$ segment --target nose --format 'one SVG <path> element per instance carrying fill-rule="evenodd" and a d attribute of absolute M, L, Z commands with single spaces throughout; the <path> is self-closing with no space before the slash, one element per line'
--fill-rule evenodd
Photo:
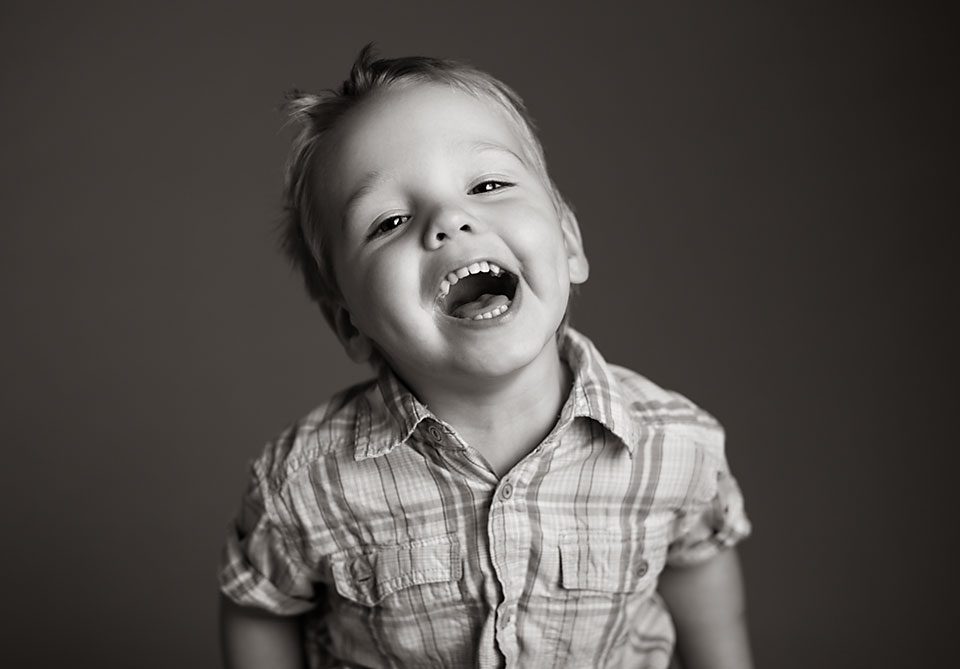
<path fill-rule="evenodd" d="M 464 233 L 474 233 L 476 221 L 463 209 L 452 207 L 444 207 L 436 210 L 431 217 L 429 223 L 425 228 L 423 242 L 426 249 L 435 250 L 447 243 L 454 237 Z"/>

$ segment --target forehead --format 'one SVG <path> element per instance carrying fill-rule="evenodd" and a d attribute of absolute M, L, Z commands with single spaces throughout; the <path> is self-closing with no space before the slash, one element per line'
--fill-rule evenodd
<path fill-rule="evenodd" d="M 381 89 L 346 116 L 332 135 L 323 159 L 326 185 L 335 187 L 356 177 L 356 173 L 376 173 L 418 165 L 414 156 L 440 151 L 465 154 L 474 151 L 499 148 L 516 154 L 521 160 L 528 161 L 525 134 L 502 105 L 491 99 L 438 83 L 415 83 Z"/>
<path fill-rule="evenodd" d="M 521 133 L 504 108 L 494 100 L 446 85 L 434 83 L 416 83 L 382 89 L 361 105 L 340 128 L 339 138 L 348 150 L 361 148 L 356 144 L 368 144 L 374 139 L 379 147 L 402 146 L 409 149 L 411 144 L 460 143 L 464 144 L 479 141 L 509 145 L 520 145 Z"/>

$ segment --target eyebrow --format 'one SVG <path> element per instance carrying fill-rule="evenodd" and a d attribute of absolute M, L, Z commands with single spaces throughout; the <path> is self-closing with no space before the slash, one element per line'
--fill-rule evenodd
<path fill-rule="evenodd" d="M 383 174 L 377 171 L 371 171 L 364 175 L 358 186 L 347 199 L 342 210 L 341 221 L 341 227 L 345 228 L 348 220 L 354 210 L 362 199 L 371 193 L 379 183 L 383 181 Z"/>
<path fill-rule="evenodd" d="M 529 167 L 528 161 L 511 149 L 503 145 L 483 140 L 471 142 L 470 147 L 474 152 L 492 152 L 503 153 L 511 156 L 525 167 Z"/>

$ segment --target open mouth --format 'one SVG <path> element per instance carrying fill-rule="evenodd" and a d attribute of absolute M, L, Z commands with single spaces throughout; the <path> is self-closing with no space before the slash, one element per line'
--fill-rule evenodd
<path fill-rule="evenodd" d="M 481 320 L 494 318 L 503 314 L 509 309 L 515 296 L 518 283 L 517 277 L 508 271 L 489 261 L 480 261 L 450 272 L 441 283 L 439 299 L 443 312 L 451 317 L 469 320 Z"/>

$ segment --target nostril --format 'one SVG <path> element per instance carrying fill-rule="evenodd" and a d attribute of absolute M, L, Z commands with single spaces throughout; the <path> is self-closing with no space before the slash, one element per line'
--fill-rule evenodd
<path fill-rule="evenodd" d="M 462 231 L 469 232 L 471 231 L 470 225 L 468 224 L 464 224 L 458 228 Z"/>
<path fill-rule="evenodd" d="M 447 236 L 446 234 L 442 232 L 438 232 L 437 234 L 436 232 L 436 237 L 437 241 L 443 241 Z"/>

